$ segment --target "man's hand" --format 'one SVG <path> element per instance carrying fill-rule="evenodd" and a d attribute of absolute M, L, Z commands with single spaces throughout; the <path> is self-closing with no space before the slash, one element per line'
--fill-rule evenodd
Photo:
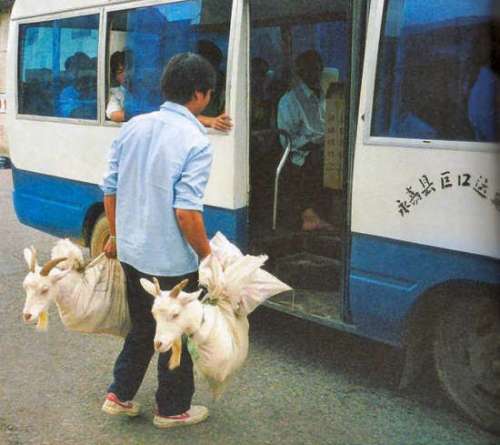
<path fill-rule="evenodd" d="M 224 132 L 228 132 L 232 129 L 233 125 L 230 116 L 225 113 L 213 118 L 211 124 L 211 128 L 215 129 L 216 130 Z"/>
<path fill-rule="evenodd" d="M 108 220 L 110 232 L 110 237 L 104 247 L 105 255 L 109 258 L 116 258 L 117 256 L 116 241 L 115 237 L 116 231 L 115 218 L 116 220 L 115 212 L 116 214 L 116 195 L 104 195 L 104 206 L 106 215 Z"/>
<path fill-rule="evenodd" d="M 212 117 L 201 115 L 198 116 L 198 120 L 206 127 L 212 128 L 219 131 L 224 132 L 228 132 L 233 128 L 232 120 L 228 114 L 224 113 L 216 117 Z"/>
<path fill-rule="evenodd" d="M 114 237 L 110 237 L 106 243 L 104 247 L 104 252 L 107 258 L 117 258 L 116 240 Z"/>

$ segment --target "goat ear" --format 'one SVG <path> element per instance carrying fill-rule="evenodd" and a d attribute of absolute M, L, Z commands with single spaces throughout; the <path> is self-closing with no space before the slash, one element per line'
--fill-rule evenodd
<path fill-rule="evenodd" d="M 56 282 L 65 277 L 72 269 L 64 269 L 66 270 L 59 271 L 50 275 L 49 275 L 52 281 L 52 282 Z"/>
<path fill-rule="evenodd" d="M 26 262 L 28 266 L 29 271 L 34 272 L 37 268 L 38 265 L 36 259 L 36 253 L 35 249 L 32 247 L 30 248 L 25 248 L 23 251 L 24 257 Z"/>
<path fill-rule="evenodd" d="M 179 295 L 178 299 L 181 303 L 181 304 L 185 305 L 197 299 L 201 293 L 203 291 L 201 290 L 194 292 L 191 293 L 183 292 Z"/>
<path fill-rule="evenodd" d="M 147 292 L 156 298 L 160 296 L 160 294 L 158 291 L 156 284 L 144 278 L 140 278 L 140 283 L 146 292 Z"/>

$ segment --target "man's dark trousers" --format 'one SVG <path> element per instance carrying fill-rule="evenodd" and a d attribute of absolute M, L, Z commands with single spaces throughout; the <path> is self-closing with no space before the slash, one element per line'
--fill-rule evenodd
<path fill-rule="evenodd" d="M 154 298 L 143 289 L 140 283 L 141 277 L 151 280 L 153 276 L 140 272 L 126 263 L 121 263 L 126 276 L 128 304 L 132 323 L 132 327 L 125 340 L 123 348 L 115 363 L 113 374 L 114 381 L 107 390 L 116 394 L 121 401 L 128 401 L 134 398 L 142 382 L 150 361 L 154 353 L 153 343 L 154 339 L 156 324 L 151 312 Z M 158 363 L 158 388 L 156 394 L 156 401 L 159 414 L 163 416 L 169 416 L 183 413 L 189 410 L 194 392 L 193 364 L 189 353 L 184 342 L 180 366 L 172 371 L 168 369 L 168 362 L 172 351 L 159 354 Z M 185 278 L 189 278 L 189 284 L 186 290 L 195 290 L 198 283 L 198 272 L 176 277 L 157 277 L 162 290 L 168 290 Z"/>

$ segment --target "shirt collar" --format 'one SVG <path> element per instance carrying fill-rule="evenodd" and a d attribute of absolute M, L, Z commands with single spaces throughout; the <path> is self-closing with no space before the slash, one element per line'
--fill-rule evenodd
<path fill-rule="evenodd" d="M 309 98 L 313 97 L 317 99 L 318 99 L 318 98 L 311 88 L 310 88 L 302 81 L 301 81 L 297 84 L 296 88 L 298 88 L 302 89 L 303 93 Z M 320 95 L 319 99 L 320 99 L 323 97 L 323 92 L 321 88 L 320 89 Z"/>
<path fill-rule="evenodd" d="M 170 101 L 166 101 L 161 105 L 160 110 L 164 110 L 173 112 L 181 115 L 185 117 L 196 125 L 204 135 L 208 133 L 207 129 L 201 124 L 191 111 L 184 106 Z"/>

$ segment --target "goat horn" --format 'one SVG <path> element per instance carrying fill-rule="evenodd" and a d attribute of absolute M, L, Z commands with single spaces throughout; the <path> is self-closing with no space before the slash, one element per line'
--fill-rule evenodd
<path fill-rule="evenodd" d="M 170 291 L 170 295 L 172 298 L 176 298 L 180 293 L 187 285 L 189 281 L 188 279 L 184 279 L 179 283 Z"/>
<path fill-rule="evenodd" d="M 43 267 L 40 272 L 41 277 L 42 276 L 48 276 L 49 272 L 58 264 L 63 261 L 67 259 L 67 257 L 61 257 L 63 258 L 59 258 L 53 259 L 47 262 Z"/>
<path fill-rule="evenodd" d="M 161 292 L 161 290 L 159 282 L 157 278 L 155 277 L 153 277 L 153 280 L 155 287 L 157 295 L 160 296 Z"/>
<path fill-rule="evenodd" d="M 32 255 L 30 265 L 30 271 L 34 273 L 35 272 L 36 260 L 37 253 L 35 248 L 33 247 L 35 246 L 31 246 L 30 249 L 32 253 Z"/>

